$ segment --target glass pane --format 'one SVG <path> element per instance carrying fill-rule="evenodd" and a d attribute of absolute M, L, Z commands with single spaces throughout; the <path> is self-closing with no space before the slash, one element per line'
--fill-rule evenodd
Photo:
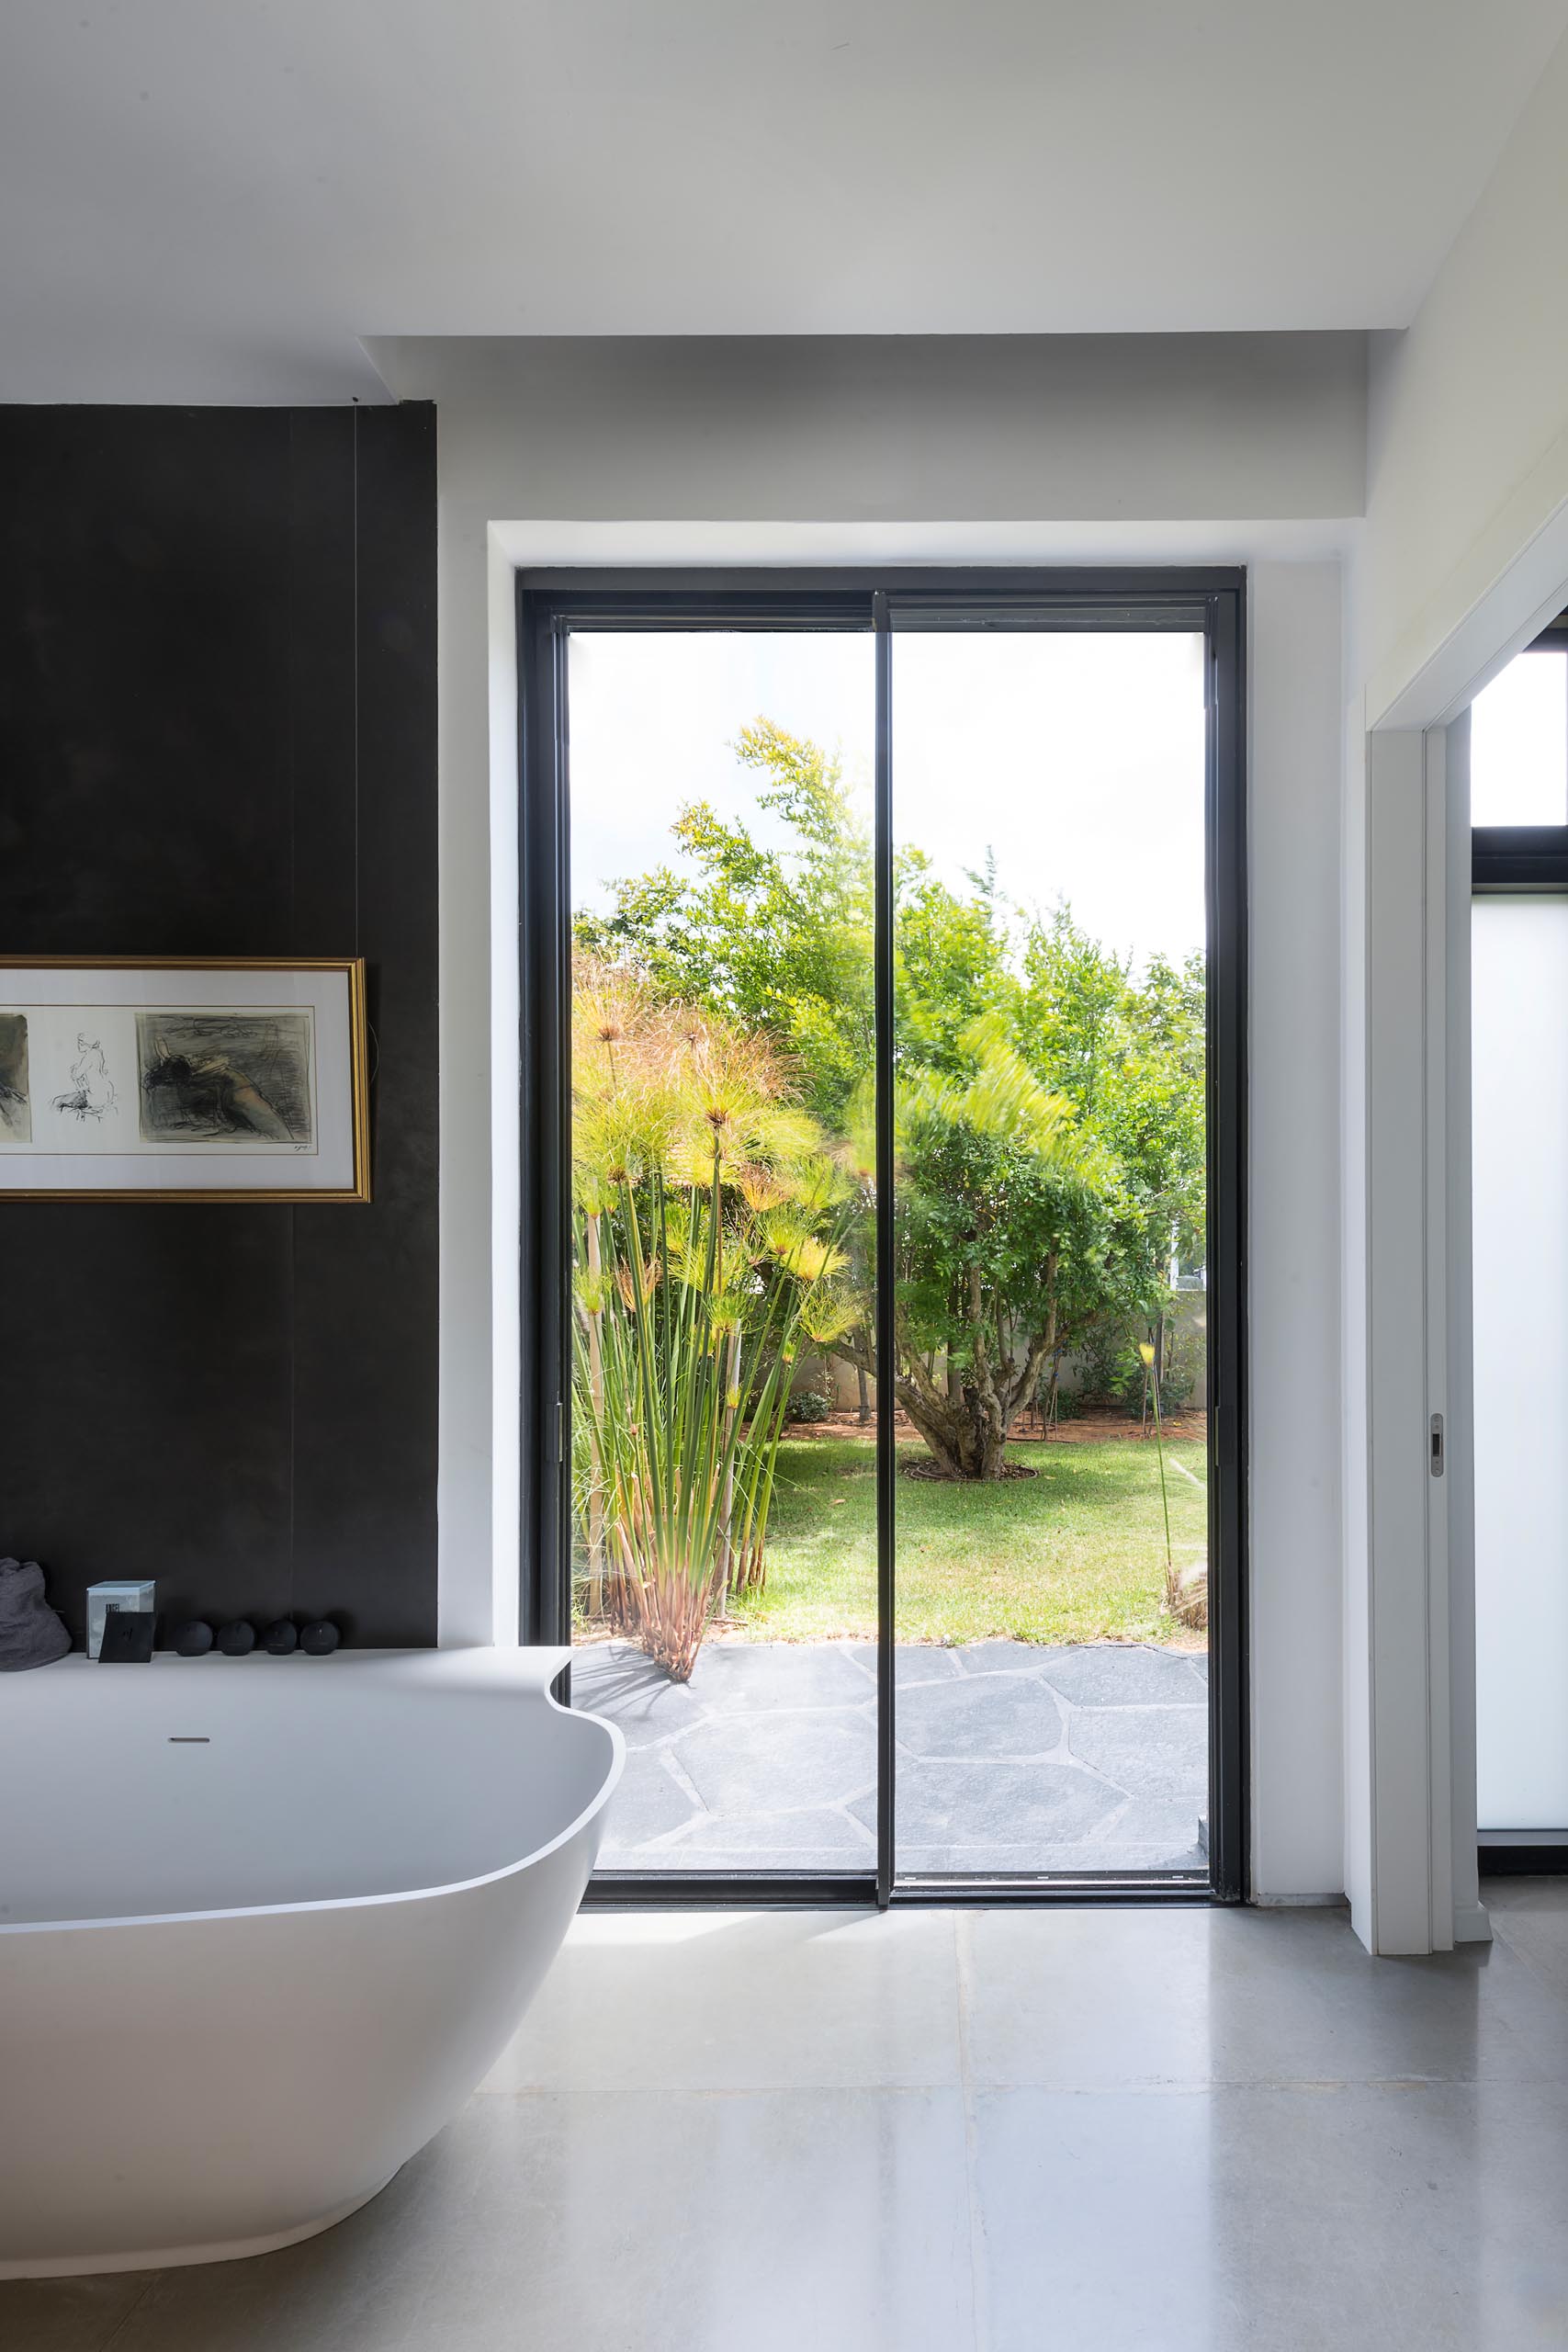
<path fill-rule="evenodd" d="M 1568 1831 L 1568 1509 L 1560 1464 L 1562 1430 L 1568 1422 L 1568 1363 L 1563 1351 L 1562 1304 L 1568 1292 L 1568 898 L 1478 898 L 1472 905 L 1473 1316 L 1478 1813 L 1482 1829 Z"/>
<path fill-rule="evenodd" d="M 873 647 L 866 634 L 664 632 L 575 635 L 569 652 L 573 981 L 574 1700 L 623 1722 L 631 1749 L 600 1863 L 614 1871 L 869 1871 L 874 1867 L 876 1557 L 874 1423 L 864 1382 L 872 1328 Z"/>
<path fill-rule="evenodd" d="M 1197 634 L 898 634 L 894 648 L 897 1125 L 897 1860 L 904 1874 L 953 1877 L 1205 1870 L 1201 1825 L 1207 1809 L 1205 1295 L 1205 727 L 1202 641 Z"/>
<path fill-rule="evenodd" d="M 1568 822 L 1568 652 L 1544 650 L 1518 655 L 1475 699 L 1472 707 L 1471 761 L 1472 823 L 1476 826 L 1560 825 Z"/>

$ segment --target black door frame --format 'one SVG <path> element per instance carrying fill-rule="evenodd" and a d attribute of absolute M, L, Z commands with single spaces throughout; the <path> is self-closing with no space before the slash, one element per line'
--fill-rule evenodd
<path fill-rule="evenodd" d="M 634 1873 L 597 1876 L 590 1894 L 595 1903 L 797 1905 L 1092 1901 L 1238 1902 L 1248 1894 L 1246 1288 L 1247 939 L 1245 572 L 1233 569 L 922 569 L 612 570 L 518 574 L 522 1191 L 520 1238 L 523 1640 L 563 1644 L 570 1640 L 569 1431 L 570 1354 L 565 1238 L 570 1185 L 570 831 L 567 644 L 574 629 L 840 629 L 873 638 L 876 697 L 875 808 L 878 1194 L 888 1198 L 892 1181 L 892 641 L 903 629 L 1193 629 L 1205 637 L 1207 729 L 1210 1632 L 1210 1871 L 1208 1882 L 1168 1875 L 902 1883 L 893 1874 L 896 1706 L 893 1608 L 895 1445 L 891 1415 L 878 1419 L 878 1866 L 875 1873 Z M 878 1217 L 878 1360 L 891 1361 L 892 1221 Z"/>

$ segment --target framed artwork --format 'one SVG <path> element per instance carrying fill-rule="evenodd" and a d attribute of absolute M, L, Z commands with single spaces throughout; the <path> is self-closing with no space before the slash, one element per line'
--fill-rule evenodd
<path fill-rule="evenodd" d="M 0 958 L 0 1197 L 295 1202 L 369 1200 L 366 978 L 362 959 Z"/>

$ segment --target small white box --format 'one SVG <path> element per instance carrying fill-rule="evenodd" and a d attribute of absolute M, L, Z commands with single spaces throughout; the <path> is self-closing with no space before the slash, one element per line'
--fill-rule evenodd
<path fill-rule="evenodd" d="M 107 1614 L 112 1607 L 134 1612 L 152 1612 L 154 1607 L 155 1581 L 119 1580 L 101 1582 L 89 1587 L 86 1593 L 86 1652 L 90 1659 L 99 1658 Z"/>

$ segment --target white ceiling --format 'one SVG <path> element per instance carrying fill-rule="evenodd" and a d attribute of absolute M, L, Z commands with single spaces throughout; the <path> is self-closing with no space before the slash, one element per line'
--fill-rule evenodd
<path fill-rule="evenodd" d="M 402 334 L 1000 333 L 1391 326 L 1405 323 L 1470 208 L 1568 18 L 1568 0 L 4 0 L 0 7 L 0 401 L 264 401 L 381 396 L 360 336 Z"/>

